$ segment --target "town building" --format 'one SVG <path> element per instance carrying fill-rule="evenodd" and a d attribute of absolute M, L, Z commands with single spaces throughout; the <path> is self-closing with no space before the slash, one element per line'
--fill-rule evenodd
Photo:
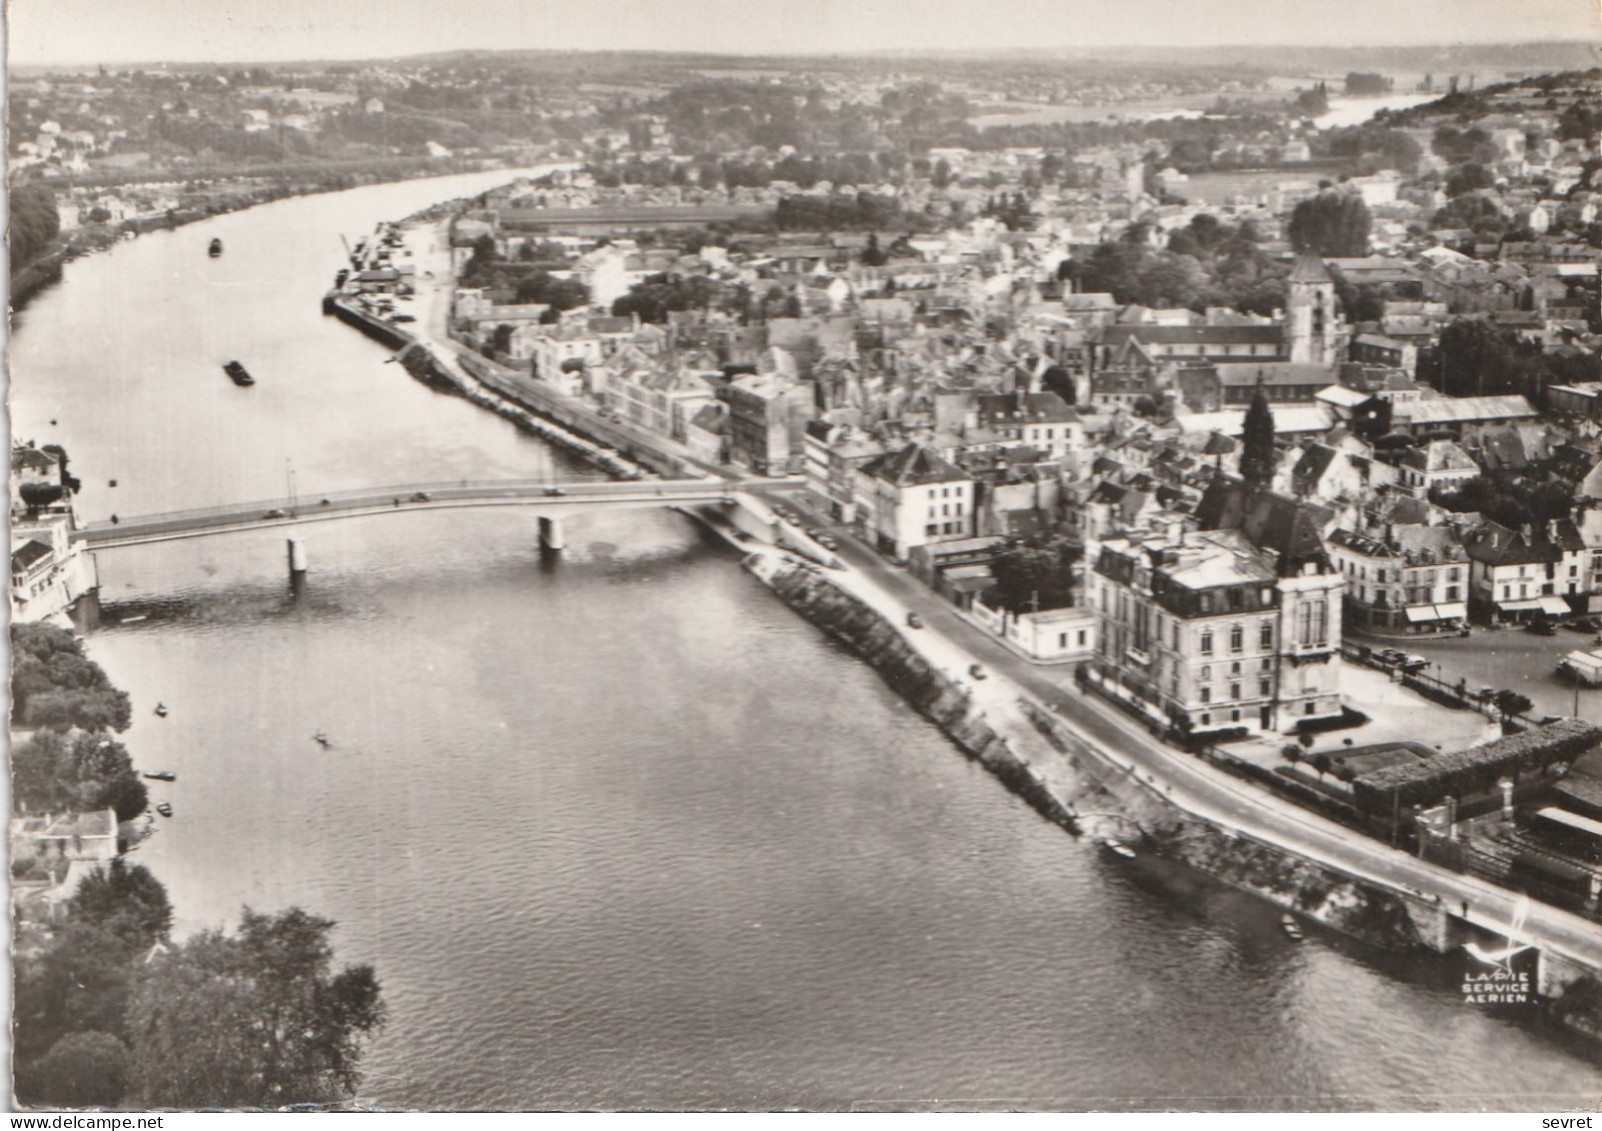
<path fill-rule="evenodd" d="M 915 443 L 868 460 L 855 469 L 855 497 L 857 520 L 873 537 L 881 551 L 904 560 L 911 549 L 932 542 L 972 537 L 974 524 L 974 483 L 968 474 L 925 445 Z"/>

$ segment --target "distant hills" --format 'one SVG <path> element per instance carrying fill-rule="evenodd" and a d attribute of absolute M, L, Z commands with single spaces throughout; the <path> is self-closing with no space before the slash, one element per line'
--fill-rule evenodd
<path fill-rule="evenodd" d="M 1470 43 L 1394 46 L 1265 45 L 1167 47 L 1150 45 L 1088 48 L 1023 48 L 1007 51 L 926 50 L 901 52 L 877 50 L 828 54 L 746 55 L 694 52 L 503 50 L 458 50 L 379 59 L 308 60 L 295 62 L 185 63 L 170 61 L 115 65 L 117 71 L 173 67 L 192 70 L 223 70 L 241 67 L 271 70 L 321 69 L 379 63 L 447 65 L 455 61 L 562 69 L 646 60 L 659 67 L 721 69 L 745 66 L 813 71 L 838 67 L 859 70 L 881 61 L 915 65 L 920 62 L 957 61 L 1005 66 L 1009 62 L 1108 68 L 1162 66 L 1178 68 L 1239 67 L 1261 73 L 1289 75 L 1347 71 L 1451 74 L 1472 71 L 1488 82 L 1509 75 L 1525 75 L 1602 66 L 1602 43 L 1579 41 L 1542 41 L 1522 43 Z M 96 69 L 88 65 L 16 65 L 10 71 L 17 76 L 35 76 L 51 72 L 79 73 Z"/>

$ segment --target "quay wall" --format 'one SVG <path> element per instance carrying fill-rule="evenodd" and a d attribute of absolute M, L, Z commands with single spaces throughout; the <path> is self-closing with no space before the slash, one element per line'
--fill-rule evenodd
<path fill-rule="evenodd" d="M 398 353 L 398 361 L 412 377 L 440 391 L 460 396 L 513 422 L 520 428 L 580 456 L 614 475 L 637 478 L 644 474 L 642 468 L 626 458 L 517 406 L 497 395 L 465 382 L 440 363 L 431 351 L 403 329 L 354 307 L 331 292 L 324 298 L 323 310 Z"/>
<path fill-rule="evenodd" d="M 864 603 L 804 568 L 773 568 L 765 555 L 752 555 L 746 566 L 774 590 L 786 603 L 866 661 L 901 696 L 964 751 L 1002 781 L 1014 793 L 1048 820 L 1072 831 L 1078 831 L 1072 806 L 1057 798 L 1025 756 L 974 707 L 968 691 L 923 658 L 896 627 Z"/>
<path fill-rule="evenodd" d="M 888 685 L 1039 812 L 1075 834 L 1108 827 L 1121 839 L 1138 841 L 1143 852 L 1131 865 L 1151 869 L 1180 864 L 1376 949 L 1456 962 L 1457 947 L 1474 931 L 1438 901 L 1421 892 L 1401 890 L 1349 874 L 1282 847 L 1196 817 L 1116 761 L 1111 752 L 1094 747 L 1060 724 L 1049 710 L 1026 698 L 1021 704 L 1028 721 L 1073 770 L 1074 790 L 1051 789 L 1038 767 L 1017 752 L 1020 739 L 976 712 L 965 690 L 929 662 L 891 620 L 836 586 L 817 568 L 780 562 L 770 555 L 751 554 L 744 563 L 790 607 L 869 663 Z M 1545 1020 L 1592 1039 L 1602 1039 L 1602 973 L 1543 952 L 1539 988 Z M 1429 958 L 1437 974 L 1448 968 Z"/>

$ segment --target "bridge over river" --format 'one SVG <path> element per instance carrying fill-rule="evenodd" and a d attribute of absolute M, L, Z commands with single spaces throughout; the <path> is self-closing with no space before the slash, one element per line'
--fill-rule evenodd
<path fill-rule="evenodd" d="M 419 510 L 502 507 L 531 509 L 540 516 L 542 542 L 552 549 L 561 548 L 561 520 L 565 515 L 593 510 L 742 502 L 742 480 L 706 478 L 698 479 L 553 484 L 550 480 L 464 480 L 400 485 L 263 500 L 216 507 L 124 517 L 90 523 L 71 534 L 74 541 L 96 551 L 275 527 L 286 527 L 355 517 L 412 513 Z M 749 487 L 790 488 L 801 486 L 799 479 L 749 480 Z M 766 508 L 753 500 L 747 504 L 762 513 Z"/>

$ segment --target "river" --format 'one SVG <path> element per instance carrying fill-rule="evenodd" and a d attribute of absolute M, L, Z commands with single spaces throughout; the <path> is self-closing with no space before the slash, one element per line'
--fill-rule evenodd
<path fill-rule="evenodd" d="M 367 1057 L 363 1099 L 401 1108 L 655 1107 L 1556 1108 L 1594 1103 L 1602 1078 L 1586 1051 L 1464 1004 L 1457 990 L 1331 937 L 1289 943 L 1269 907 L 1186 874 L 1150 875 L 1120 867 L 1034 815 L 892 695 L 867 667 L 829 643 L 741 571 L 732 555 L 671 511 L 570 519 L 566 554 L 542 561 L 532 517 L 439 510 L 307 527 L 312 572 L 298 600 L 286 584 L 282 536 L 261 532 L 103 554 L 103 610 L 87 646 L 135 702 L 128 742 L 140 766 L 179 774 L 153 791 L 175 811 L 136 852 L 170 888 L 180 934 L 295 902 L 336 920 L 339 959 L 376 963 L 392 1018 Z M 68 447 L 89 519 L 299 492 L 485 475 L 594 475 L 493 415 L 413 383 L 381 348 L 319 312 L 319 298 L 341 255 L 339 237 L 499 179 L 491 174 L 289 200 L 138 240 L 74 264 L 16 320 L 12 360 L 15 434 Z M 237 390 L 219 369 L 230 356 L 246 361 L 259 383 Z"/>

